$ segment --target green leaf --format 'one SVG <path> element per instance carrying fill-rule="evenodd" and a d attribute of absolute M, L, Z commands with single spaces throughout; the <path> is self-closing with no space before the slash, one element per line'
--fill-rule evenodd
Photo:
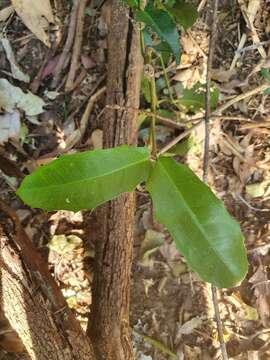
<path fill-rule="evenodd" d="M 158 35 L 160 39 L 168 44 L 172 52 L 175 56 L 177 64 L 181 63 L 180 62 L 180 50 L 179 37 L 176 26 L 172 18 L 165 10 L 155 9 L 152 3 L 148 3 L 144 10 L 137 10 L 135 14 L 136 16 L 136 20 L 145 23 L 153 31 Z"/>
<path fill-rule="evenodd" d="M 269 95 L 270 93 L 270 87 L 268 88 L 263 91 L 264 96 L 265 95 Z"/>
<path fill-rule="evenodd" d="M 49 211 L 62 209 L 67 210 L 78 211 L 82 209 L 93 209 L 98 205 L 114 198 L 120 194 L 126 192 L 131 191 L 142 181 L 147 180 L 151 165 L 149 159 L 149 151 L 145 148 L 136 148 L 125 146 L 110 149 L 90 151 L 69 155 L 64 155 L 48 164 L 38 168 L 38 169 L 24 179 L 17 193 L 25 203 L 33 207 L 41 208 Z"/>
<path fill-rule="evenodd" d="M 186 139 L 185 139 L 171 148 L 166 155 L 175 155 L 184 156 L 188 154 L 188 153 L 192 153 L 196 154 L 200 153 L 200 147 L 196 142 L 194 138 L 194 137 L 191 136 Z"/>
<path fill-rule="evenodd" d="M 191 170 L 170 158 L 160 157 L 157 162 L 147 183 L 147 187 L 153 200 L 155 216 L 168 229 L 175 241 L 177 248 L 185 257 L 191 269 L 197 272 L 202 279 L 219 287 L 234 287 L 244 278 L 247 271 L 247 260 L 242 235 L 239 225 L 228 213 L 223 204 L 212 192 Z"/>
<path fill-rule="evenodd" d="M 139 1 L 137 0 L 122 0 L 122 2 L 130 7 L 130 8 L 135 9 L 139 8 Z"/>
<path fill-rule="evenodd" d="M 171 55 L 171 51 L 170 47 L 167 42 L 161 41 L 161 42 L 154 46 L 153 47 L 156 52 L 161 56 L 165 64 L 167 64 L 169 60 Z"/>
<path fill-rule="evenodd" d="M 183 0 L 176 0 L 176 1 L 172 8 L 167 7 L 168 10 L 173 17 L 174 17 L 175 21 L 185 29 L 187 29 L 191 27 L 196 21 L 198 17 L 198 13 L 196 8 L 193 4 L 187 3 Z"/>
<path fill-rule="evenodd" d="M 162 56 L 164 63 L 167 63 L 169 60 L 172 53 L 172 51 L 170 47 L 167 42 L 163 41 L 158 42 L 160 43 L 155 44 L 153 43 L 151 35 L 148 30 L 149 29 L 144 28 L 142 31 L 143 33 L 144 43 L 146 47 L 152 48 L 161 56 Z"/>
<path fill-rule="evenodd" d="M 151 103 L 151 91 L 149 81 L 145 76 L 142 78 L 141 87 L 141 91 L 145 99 L 148 103 Z"/>
<path fill-rule="evenodd" d="M 270 81 L 270 74 L 268 69 L 266 68 L 262 68 L 260 71 L 260 72 L 264 79 L 268 81 L 269 83 Z"/>
<path fill-rule="evenodd" d="M 196 85 L 191 89 L 184 89 L 182 95 L 182 97 L 178 100 L 178 104 L 186 108 L 189 112 L 193 112 L 194 113 L 199 110 L 205 108 L 205 92 L 201 85 Z M 210 103 L 211 109 L 215 109 L 217 105 L 219 96 L 219 92 L 218 89 L 214 88 L 211 92 L 210 99 Z"/>
<path fill-rule="evenodd" d="M 151 35 L 148 30 L 149 29 L 143 28 L 142 32 L 143 36 L 143 40 L 146 47 L 153 47 L 153 43 Z"/>

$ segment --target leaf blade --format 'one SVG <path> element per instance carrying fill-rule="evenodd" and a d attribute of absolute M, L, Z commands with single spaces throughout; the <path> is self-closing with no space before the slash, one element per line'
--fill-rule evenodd
<path fill-rule="evenodd" d="M 168 10 L 172 15 L 175 19 L 176 22 L 182 26 L 186 30 L 194 25 L 198 17 L 198 13 L 196 7 L 192 4 L 188 3 L 183 0 L 176 0 L 176 1 L 172 7 L 167 7 Z"/>
<path fill-rule="evenodd" d="M 160 39 L 168 44 L 172 52 L 175 56 L 177 64 L 181 63 L 180 62 L 180 50 L 179 37 L 176 25 L 174 21 L 170 15 L 166 11 L 158 9 L 155 9 L 152 3 L 148 3 L 144 10 L 137 10 L 135 14 L 136 16 L 136 20 L 144 23 L 148 26 L 158 35 Z"/>
<path fill-rule="evenodd" d="M 217 199 L 208 187 L 203 183 L 186 167 L 177 163 L 171 158 L 162 157 L 158 160 L 152 173 L 147 183 L 147 187 L 153 200 L 155 215 L 160 222 L 167 227 L 175 241 L 178 249 L 185 257 L 191 269 L 197 272 L 202 279 L 219 287 L 232 287 L 245 277 L 247 270 L 247 263 L 241 231 L 239 225 L 230 217 L 221 201 Z"/>
<path fill-rule="evenodd" d="M 56 210 L 67 210 L 78 211 L 82 209 L 92 209 L 104 202 L 112 199 L 124 192 L 132 191 L 136 185 L 147 178 L 150 170 L 149 151 L 145 148 L 134 148 L 126 146 L 122 146 L 117 148 L 111 149 L 90 151 L 69 155 L 65 155 L 45 166 L 39 168 L 33 173 L 25 178 L 17 192 L 24 202 L 33 207 L 39 207 L 49 211 Z"/>
<path fill-rule="evenodd" d="M 178 105 L 182 106 L 192 113 L 194 113 L 199 110 L 205 108 L 205 92 L 201 85 L 200 84 L 196 84 L 190 89 L 184 89 L 182 95 L 178 100 Z M 218 103 L 219 96 L 219 92 L 217 88 L 213 88 L 210 92 L 210 106 L 212 110 L 216 108 Z"/>

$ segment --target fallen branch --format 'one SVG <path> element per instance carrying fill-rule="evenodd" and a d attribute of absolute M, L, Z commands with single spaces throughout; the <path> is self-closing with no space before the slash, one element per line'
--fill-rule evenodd
<path fill-rule="evenodd" d="M 76 27 L 78 12 L 79 0 L 73 0 L 73 4 L 71 13 L 70 17 L 70 21 L 68 29 L 68 33 L 65 45 L 59 59 L 55 69 L 54 72 L 54 78 L 52 82 L 52 86 L 53 88 L 57 87 L 58 84 L 63 70 L 66 62 L 67 57 L 69 57 L 73 43 L 75 35 Z"/>
<path fill-rule="evenodd" d="M 76 73 L 78 66 L 78 62 L 81 50 L 83 34 L 84 22 L 86 4 L 87 4 L 88 0 L 82 0 L 79 2 L 79 6 L 77 16 L 76 33 L 74 41 L 72 56 L 71 63 L 68 76 L 66 82 L 65 89 L 66 91 L 70 91 L 73 87 L 73 85 Z"/>

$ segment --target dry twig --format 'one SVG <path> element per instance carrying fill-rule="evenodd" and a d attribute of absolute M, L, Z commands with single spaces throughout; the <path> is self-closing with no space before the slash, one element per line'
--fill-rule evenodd
<path fill-rule="evenodd" d="M 84 112 L 80 123 L 80 127 L 73 132 L 65 141 L 66 145 L 65 149 L 62 149 L 58 147 L 57 152 L 61 151 L 61 153 L 66 152 L 73 148 L 83 137 L 85 133 L 88 123 L 89 118 L 95 104 L 99 99 L 105 92 L 106 91 L 106 87 L 104 86 L 89 98 L 89 99 Z"/>
<path fill-rule="evenodd" d="M 214 4 L 213 9 L 212 23 L 211 30 L 209 45 L 209 49 L 207 65 L 206 86 L 206 96 L 205 119 L 205 137 L 204 146 L 203 169 L 203 179 L 206 184 L 208 181 L 209 155 L 209 145 L 210 139 L 209 132 L 209 125 L 211 113 L 211 107 L 210 103 L 211 95 L 211 76 L 213 59 L 215 44 L 215 38 L 217 30 L 217 20 L 218 0 L 213 0 Z M 217 326 L 218 334 L 222 356 L 223 360 L 228 360 L 228 356 L 223 335 L 223 328 L 219 310 L 217 295 L 217 289 L 213 284 L 211 287 L 213 305 L 215 314 L 215 318 Z"/>
<path fill-rule="evenodd" d="M 269 83 L 265 83 L 251 90 L 236 96 L 224 104 L 218 107 L 212 114 L 213 115 L 217 115 L 221 113 L 225 110 L 233 105 L 238 102 L 252 96 L 262 92 L 268 88 L 269 88 Z"/>
<path fill-rule="evenodd" d="M 70 17 L 70 21 L 68 29 L 68 33 L 65 45 L 59 59 L 56 67 L 54 71 L 54 78 L 52 82 L 52 87 L 54 88 L 58 85 L 62 71 L 65 65 L 67 57 L 69 57 L 73 43 L 74 38 L 76 29 L 76 27 L 78 12 L 79 0 L 73 0 L 73 4 L 71 13 Z"/>
<path fill-rule="evenodd" d="M 85 11 L 86 3 L 87 5 L 88 0 L 82 0 L 79 2 L 79 6 L 77 16 L 76 33 L 74 41 L 73 50 L 70 68 L 65 87 L 65 90 L 68 91 L 73 88 L 73 85 L 78 65 L 78 62 L 81 50 L 83 34 L 84 21 Z"/>
<path fill-rule="evenodd" d="M 162 148 L 158 154 L 158 156 L 163 154 L 165 153 L 175 145 L 181 140 L 187 136 L 188 135 L 202 123 L 203 119 L 200 120 L 200 121 L 190 128 L 186 130 L 178 136 L 171 141 L 164 147 Z"/>

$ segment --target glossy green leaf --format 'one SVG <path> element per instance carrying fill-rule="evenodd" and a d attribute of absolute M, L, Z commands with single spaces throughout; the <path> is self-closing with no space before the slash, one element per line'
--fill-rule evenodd
<path fill-rule="evenodd" d="M 205 92 L 201 85 L 196 85 L 191 89 L 184 89 L 182 95 L 182 96 L 178 101 L 178 105 L 182 106 L 188 110 L 189 112 L 193 112 L 194 113 L 199 110 L 205 108 Z M 210 103 L 211 109 L 215 109 L 217 105 L 219 96 L 219 91 L 215 88 L 211 90 L 210 99 Z"/>
<path fill-rule="evenodd" d="M 196 142 L 194 138 L 194 137 L 191 136 L 183 140 L 171 148 L 166 154 L 166 157 L 169 153 L 169 155 L 173 155 L 184 156 L 188 154 L 189 153 L 199 154 L 200 152 L 200 147 Z"/>
<path fill-rule="evenodd" d="M 234 287 L 244 278 L 247 271 L 247 260 L 242 236 L 240 228 L 236 221 L 229 215 L 223 204 L 212 192 L 192 171 L 185 166 L 177 163 L 172 158 L 160 157 L 147 183 L 147 187 L 153 200 L 154 212 L 156 217 L 168 230 L 174 239 L 178 249 L 185 257 L 191 269 L 197 272 L 202 279 L 219 287 Z"/>
<path fill-rule="evenodd" d="M 142 78 L 141 85 L 141 91 L 145 99 L 148 103 L 151 103 L 151 91 L 149 81 L 145 76 Z"/>
<path fill-rule="evenodd" d="M 146 180 L 148 177 L 151 165 L 149 159 L 149 151 L 145 148 L 136 148 L 125 146 L 111 149 L 90 151 L 68 155 L 64 155 L 52 162 L 39 168 L 30 175 L 25 178 L 17 192 L 17 193 L 25 203 L 33 207 L 41 208 L 49 211 L 62 209 L 67 210 L 78 211 L 82 209 L 92 209 L 124 192 L 132 191 L 140 182 Z"/>
<path fill-rule="evenodd" d="M 136 16 L 136 20 L 142 22 L 148 26 L 151 30 L 157 34 L 162 41 L 167 43 L 170 48 L 172 53 L 175 55 L 176 61 L 179 65 L 180 59 L 180 52 L 179 35 L 176 26 L 173 19 L 166 11 L 159 9 L 155 9 L 152 3 L 148 3 L 144 10 L 137 10 L 135 14 Z"/>
<path fill-rule="evenodd" d="M 198 13 L 196 7 L 192 4 L 188 3 L 183 0 L 176 0 L 172 8 L 168 7 L 167 8 L 168 10 L 174 18 L 177 23 L 182 26 L 183 26 L 184 30 L 189 28 L 194 24 L 198 17 Z"/>
<path fill-rule="evenodd" d="M 170 57 L 171 57 L 172 51 L 170 47 L 167 42 L 163 41 L 158 42 L 160 43 L 155 44 L 153 43 L 151 34 L 149 33 L 148 29 L 145 28 L 141 31 L 143 31 L 143 37 L 145 46 L 149 48 L 153 48 L 157 54 L 161 55 L 165 64 L 169 61 Z"/>
<path fill-rule="evenodd" d="M 153 47 L 156 52 L 162 57 L 164 63 L 167 64 L 169 61 L 171 57 L 171 51 L 170 47 L 167 42 L 162 41 L 161 42 L 154 46 Z"/>

